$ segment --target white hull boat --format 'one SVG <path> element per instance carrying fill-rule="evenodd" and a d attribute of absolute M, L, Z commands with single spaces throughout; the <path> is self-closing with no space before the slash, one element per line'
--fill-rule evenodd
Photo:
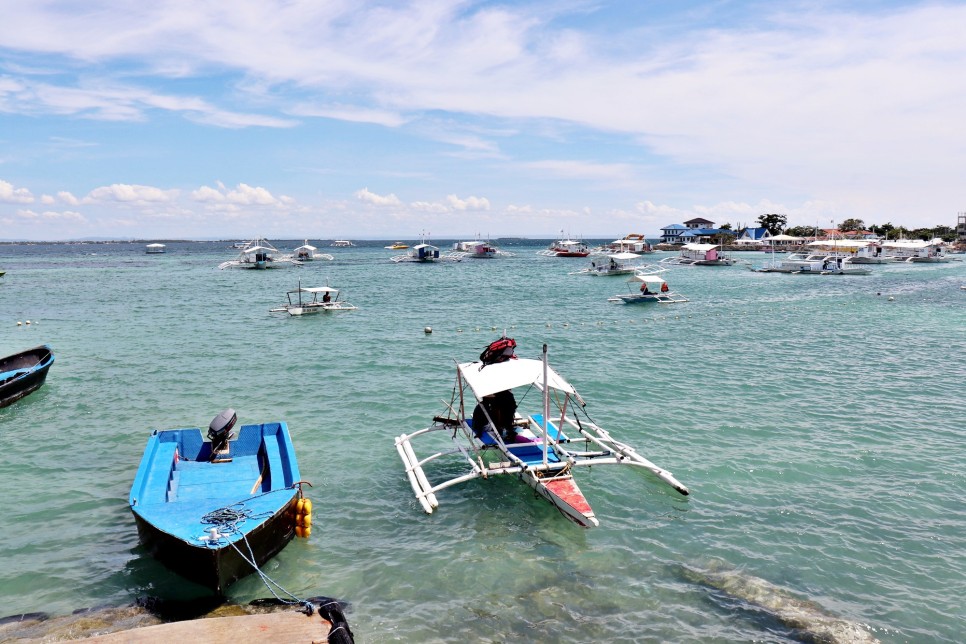
<path fill-rule="evenodd" d="M 341 293 L 339 289 L 327 286 L 321 287 L 301 287 L 300 282 L 298 288 L 287 292 L 288 303 L 282 306 L 270 309 L 270 312 L 286 312 L 290 315 L 297 316 L 328 312 L 357 310 L 356 306 L 340 299 Z"/>
<path fill-rule="evenodd" d="M 452 486 L 476 479 L 487 479 L 499 475 L 512 475 L 520 478 L 573 522 L 583 527 L 596 527 L 600 522 L 574 479 L 574 473 L 582 467 L 597 465 L 622 465 L 635 466 L 645 470 L 684 496 L 690 492 L 671 474 L 637 453 L 632 447 L 616 440 L 587 416 L 582 399 L 573 387 L 548 365 L 546 344 L 541 360 L 517 358 L 511 354 L 516 342 L 504 337 L 487 347 L 480 361 L 457 364 L 457 383 L 444 414 L 434 417 L 432 425 L 415 433 L 398 435 L 395 444 L 416 497 L 425 512 L 431 513 L 439 506 L 437 494 Z M 421 458 L 416 453 L 412 442 L 432 437 L 452 440 L 452 447 Z M 426 470 L 431 465 L 452 473 L 453 467 L 443 464 L 453 459 L 464 462 L 465 473 L 442 479 Z M 522 413 L 517 410 L 514 389 L 521 391 L 525 401 L 527 391 L 541 392 L 541 397 L 530 400 L 530 408 Z"/>

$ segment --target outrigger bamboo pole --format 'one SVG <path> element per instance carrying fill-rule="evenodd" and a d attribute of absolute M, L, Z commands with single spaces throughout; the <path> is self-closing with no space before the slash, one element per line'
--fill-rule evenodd
<path fill-rule="evenodd" d="M 548 368 L 548 351 L 547 344 L 544 342 L 542 351 L 543 363 L 543 464 L 545 468 L 548 464 L 548 427 L 549 405 Z"/>

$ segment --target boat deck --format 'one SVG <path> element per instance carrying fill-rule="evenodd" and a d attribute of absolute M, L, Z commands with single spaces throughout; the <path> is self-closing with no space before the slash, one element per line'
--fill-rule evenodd
<path fill-rule="evenodd" d="M 542 439 L 528 429 L 524 428 L 518 430 L 515 442 L 508 445 L 508 450 L 527 465 L 543 464 L 543 456 Z M 548 437 L 553 441 L 564 443 L 569 442 L 569 438 L 561 432 L 552 422 L 547 422 L 547 429 Z M 497 447 L 496 439 L 487 431 L 479 439 L 484 447 Z M 534 414 L 529 417 L 530 422 L 541 428 L 543 427 L 543 414 Z M 548 462 L 555 463 L 560 462 L 558 455 L 552 450 L 548 450 Z M 467 424 L 472 426 L 471 419 L 467 419 Z"/>
<path fill-rule="evenodd" d="M 169 436 L 154 443 L 154 450 L 147 462 L 142 464 L 144 480 L 137 488 L 138 496 L 131 499 L 135 512 L 166 533 L 183 535 L 186 529 L 200 536 L 203 525 L 200 519 L 210 512 L 242 503 L 250 515 L 244 528 L 250 529 L 252 521 L 260 523 L 270 516 L 295 493 L 287 484 L 281 442 L 284 438 L 277 425 L 243 426 L 237 440 L 230 441 L 230 450 L 223 462 L 209 462 L 207 449 L 202 450 L 201 431 L 171 431 Z M 276 491 L 283 496 L 267 493 Z"/>

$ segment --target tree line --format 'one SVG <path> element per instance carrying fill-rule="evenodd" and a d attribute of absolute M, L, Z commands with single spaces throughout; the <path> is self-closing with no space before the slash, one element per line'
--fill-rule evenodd
<path fill-rule="evenodd" d="M 931 228 L 921 228 L 911 229 L 901 226 L 895 226 L 890 222 L 880 225 L 874 224 L 866 225 L 862 219 L 850 218 L 844 220 L 838 225 L 837 230 L 843 233 L 867 230 L 884 239 L 919 239 L 928 241 L 937 238 L 947 242 L 956 241 L 957 237 L 956 229 L 950 226 L 939 225 Z M 771 235 L 785 234 L 798 237 L 815 237 L 816 226 L 801 226 L 787 227 L 787 218 L 784 214 L 770 213 L 761 215 L 757 219 L 758 225 L 767 229 Z M 719 227 L 728 231 L 732 228 L 731 224 L 725 224 Z"/>

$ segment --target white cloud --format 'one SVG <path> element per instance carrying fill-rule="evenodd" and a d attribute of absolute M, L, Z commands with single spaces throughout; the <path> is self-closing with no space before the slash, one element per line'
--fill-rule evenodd
<path fill-rule="evenodd" d="M 234 189 L 228 189 L 219 181 L 217 189 L 207 186 L 203 186 L 191 193 L 192 199 L 199 202 L 215 204 L 227 203 L 236 206 L 294 206 L 296 202 L 293 198 L 283 195 L 277 198 L 269 191 L 262 187 L 254 187 L 244 183 L 239 183 Z"/>
<path fill-rule="evenodd" d="M 49 205 L 55 203 L 56 201 L 54 197 L 46 194 L 40 197 L 40 203 L 45 205 Z"/>
<path fill-rule="evenodd" d="M 484 211 L 490 209 L 490 203 L 488 199 L 471 196 L 465 199 L 461 199 L 456 196 L 451 194 L 446 197 L 446 202 L 452 209 L 461 211 L 470 210 L 479 210 Z"/>
<path fill-rule="evenodd" d="M 355 197 L 361 202 L 378 206 L 400 206 L 403 204 L 396 195 L 391 193 L 388 195 L 379 195 L 368 190 L 368 188 L 363 188 L 355 193 Z"/>
<path fill-rule="evenodd" d="M 16 188 L 10 183 L 0 179 L 0 202 L 11 203 L 33 203 L 35 199 L 29 190 L 25 188 Z"/>
<path fill-rule="evenodd" d="M 23 220 L 38 222 L 59 222 L 84 223 L 88 220 L 80 213 L 75 211 L 44 211 L 39 213 L 29 209 L 17 210 L 17 216 Z"/>
<path fill-rule="evenodd" d="M 287 110 L 291 114 L 296 116 L 325 118 L 360 123 L 370 123 L 395 128 L 404 125 L 408 120 L 399 113 L 394 111 L 371 108 L 356 105 L 336 106 L 314 106 L 307 104 L 299 104 Z"/>
<path fill-rule="evenodd" d="M 150 186 L 123 184 L 114 184 L 93 189 L 84 199 L 83 203 L 91 203 L 107 201 L 145 203 L 150 202 L 164 202 L 172 200 L 179 195 L 179 190 L 164 190 Z"/>
<path fill-rule="evenodd" d="M 56 194 L 60 200 L 70 205 L 76 206 L 80 204 L 80 200 L 68 191 L 60 191 Z"/>
<path fill-rule="evenodd" d="M 409 204 L 410 209 L 415 212 L 420 212 L 438 214 L 449 212 L 449 208 L 445 205 L 438 202 L 417 201 Z"/>

